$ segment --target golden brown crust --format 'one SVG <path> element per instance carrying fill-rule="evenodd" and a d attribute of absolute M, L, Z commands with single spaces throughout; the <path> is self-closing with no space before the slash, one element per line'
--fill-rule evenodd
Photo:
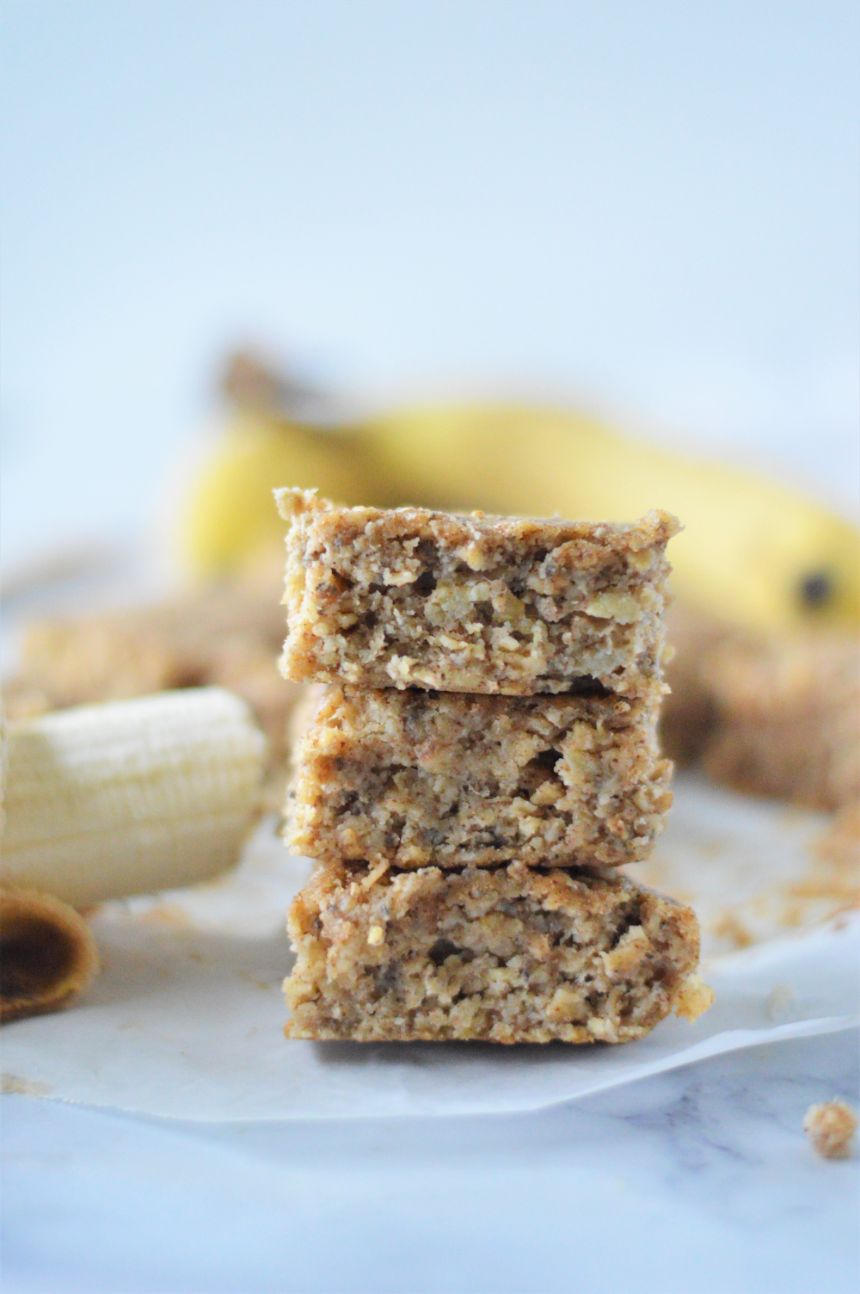
<path fill-rule="evenodd" d="M 287 810 L 289 842 L 294 851 L 323 861 L 386 862 L 398 867 L 486 865 L 512 860 L 541 866 L 592 865 L 615 866 L 647 857 L 671 803 L 669 762 L 659 756 L 656 741 L 656 705 L 623 699 L 552 696 L 519 698 L 332 688 L 316 709 L 296 752 L 296 774 Z"/>
<path fill-rule="evenodd" d="M 463 558 L 483 556 L 488 562 L 508 560 L 512 544 L 558 550 L 557 563 L 576 570 L 604 568 L 610 561 L 664 546 L 681 529 L 676 517 L 655 509 L 635 523 L 610 523 L 571 520 L 498 516 L 478 511 L 461 514 L 418 507 L 379 508 L 368 506 L 340 506 L 318 497 L 315 491 L 286 488 L 276 490 L 276 501 L 282 517 L 292 524 L 297 518 L 313 518 L 314 530 L 324 542 L 364 542 L 370 534 L 379 544 L 389 539 L 429 538 L 441 548 L 470 550 Z M 478 552 L 471 550 L 473 544 L 478 544 Z"/>
<path fill-rule="evenodd" d="M 286 676 L 300 681 L 343 682 L 366 687 L 418 687 L 448 691 L 524 695 L 568 692 L 580 681 L 628 696 L 659 694 L 666 565 L 665 546 L 679 526 L 667 513 L 652 513 L 631 526 L 491 517 L 478 513 L 461 516 L 421 509 L 338 508 L 305 491 L 276 491 L 281 514 L 288 520 L 286 587 L 288 633 L 281 665 Z"/>
<path fill-rule="evenodd" d="M 698 927 L 692 910 L 653 893 L 614 873 L 565 870 L 541 871 L 513 863 L 505 867 L 446 871 L 433 867 L 407 872 L 321 866 L 294 902 L 288 923 L 298 962 L 285 988 L 292 1012 L 288 1037 L 374 1041 L 466 1039 L 499 1042 L 624 1042 L 643 1036 L 674 1008 L 691 1011 L 686 989 L 699 961 Z"/>

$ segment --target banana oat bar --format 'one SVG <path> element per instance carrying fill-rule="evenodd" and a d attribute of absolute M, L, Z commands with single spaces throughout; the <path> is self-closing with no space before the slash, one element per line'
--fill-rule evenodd
<path fill-rule="evenodd" d="M 417 508 L 336 507 L 305 490 L 277 490 L 278 509 L 288 523 L 285 602 L 289 627 L 281 665 L 286 678 L 381 688 L 414 687 L 444 691 L 520 695 L 597 690 L 631 696 L 652 695 L 659 687 L 667 565 L 664 548 L 679 526 L 667 513 L 650 513 L 636 524 L 620 525 L 449 514 Z"/>
<path fill-rule="evenodd" d="M 501 697 L 409 691 L 332 688 L 326 692 L 295 753 L 296 774 L 287 809 L 289 843 L 294 850 L 324 862 L 388 862 L 398 867 L 485 865 L 516 859 L 530 865 L 617 865 L 647 857 L 671 801 L 671 764 L 659 755 L 656 737 L 657 706 L 653 702 L 576 696 Z"/>
<path fill-rule="evenodd" d="M 860 801 L 860 646 L 856 634 L 815 634 L 763 642 L 727 640 L 706 655 L 702 674 L 711 690 L 716 713 L 715 730 L 704 750 L 704 769 L 715 780 L 747 793 L 774 796 L 816 809 L 837 810 Z"/>
<path fill-rule="evenodd" d="M 710 1004 L 711 992 L 698 980 L 699 930 L 693 910 L 641 887 L 617 873 L 534 869 L 518 864 L 453 872 L 433 867 L 412 871 L 321 866 L 294 901 L 288 924 L 297 961 L 284 990 L 292 1013 L 285 1032 L 292 1038 L 370 1041 L 479 1040 L 501 1043 L 565 1041 L 569 1043 L 626 1042 L 643 1036 L 672 1011 L 693 1019 Z"/>
<path fill-rule="evenodd" d="M 274 795 L 266 794 L 280 807 L 284 786 L 288 716 L 302 689 L 284 684 L 275 661 L 283 639 L 283 616 L 278 607 L 276 591 L 280 577 L 268 564 L 242 579 L 213 584 L 158 603 L 71 616 L 36 619 L 26 627 L 22 643 L 22 672 L 3 683 L 7 717 L 21 717 L 82 704 L 129 698 L 167 690 L 215 684 L 236 692 L 248 702 L 267 735 Z"/>

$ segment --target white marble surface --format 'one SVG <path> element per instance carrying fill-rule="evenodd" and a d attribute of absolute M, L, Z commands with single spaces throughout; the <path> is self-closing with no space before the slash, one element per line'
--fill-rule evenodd
<path fill-rule="evenodd" d="M 298 1294 L 552 1294 L 556 1291 L 730 1294 L 838 1294 L 856 1289 L 860 1268 L 860 1160 L 827 1163 L 812 1155 L 800 1128 L 808 1104 L 838 1094 L 857 1100 L 858 1038 L 846 1033 L 733 1054 L 535 1115 L 502 1118 L 220 1127 L 152 1122 L 16 1097 L 3 1098 L 3 1294 L 86 1292 L 164 1294 L 289 1291 Z"/>

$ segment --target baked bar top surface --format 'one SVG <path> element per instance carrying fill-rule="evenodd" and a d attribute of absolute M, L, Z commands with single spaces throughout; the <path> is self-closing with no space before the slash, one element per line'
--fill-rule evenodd
<path fill-rule="evenodd" d="M 659 675 L 667 543 L 679 526 L 669 514 L 654 512 L 630 525 L 446 514 L 422 509 L 337 508 L 307 491 L 277 490 L 278 507 L 288 524 L 285 602 L 289 629 L 282 664 L 288 677 L 380 687 L 423 687 L 465 692 L 521 694 L 567 691 L 583 681 L 631 696 L 650 689 Z"/>
<path fill-rule="evenodd" d="M 671 803 L 671 765 L 659 755 L 655 734 L 657 707 L 651 703 L 615 698 L 557 696 L 505 697 L 335 687 L 325 693 L 295 752 L 295 776 L 287 806 L 288 840 L 293 850 L 322 861 L 387 862 L 399 867 L 488 865 L 513 859 L 533 865 L 618 865 L 647 857 Z"/>
<path fill-rule="evenodd" d="M 320 867 L 294 902 L 288 924 L 297 960 L 285 990 L 291 1013 L 288 1037 L 368 1041 L 481 1040 L 502 1043 L 564 1041 L 572 1043 L 625 1042 L 643 1036 L 672 1010 L 692 1018 L 708 1005 L 708 995 L 696 979 L 700 937 L 694 912 L 615 873 L 533 869 L 514 862 L 504 867 L 446 872 L 434 866 L 410 872 Z"/>
<path fill-rule="evenodd" d="M 275 491 L 278 509 L 285 520 L 310 519 L 320 537 L 339 538 L 345 542 L 362 541 L 366 546 L 377 548 L 391 540 L 427 539 L 440 548 L 464 549 L 464 561 L 479 571 L 483 562 L 506 561 L 520 548 L 563 549 L 556 560 L 564 566 L 591 569 L 614 557 L 637 553 L 659 544 L 664 545 L 680 529 L 677 520 L 667 512 L 653 511 L 635 523 L 608 523 L 547 518 L 502 517 L 477 511 L 469 513 L 452 513 L 418 507 L 383 509 L 367 506 L 339 506 L 318 497 L 315 491 L 287 487 Z"/>

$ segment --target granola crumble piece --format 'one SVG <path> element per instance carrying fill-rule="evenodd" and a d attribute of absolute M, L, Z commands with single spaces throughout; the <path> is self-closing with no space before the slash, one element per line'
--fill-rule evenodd
<path fill-rule="evenodd" d="M 858 1120 L 854 1110 L 844 1101 L 835 1098 L 827 1102 L 813 1105 L 808 1109 L 804 1119 L 804 1129 L 816 1153 L 822 1157 L 830 1159 L 850 1158 Z"/>

